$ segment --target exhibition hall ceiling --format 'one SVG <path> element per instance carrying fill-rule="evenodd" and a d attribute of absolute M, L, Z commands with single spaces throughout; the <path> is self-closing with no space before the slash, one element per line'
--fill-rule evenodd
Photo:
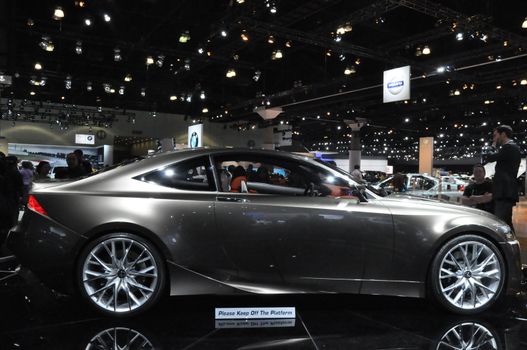
<path fill-rule="evenodd" d="M 175 113 L 216 122 L 231 122 L 241 130 L 267 123 L 255 112 L 256 108 L 283 108 L 283 113 L 273 122 L 292 123 L 298 139 L 308 147 L 331 150 L 346 150 L 350 132 L 343 120 L 364 118 L 369 125 L 363 129 L 363 138 L 379 140 L 374 155 L 384 152 L 383 140 L 404 150 L 415 147 L 415 136 L 431 135 L 464 146 L 463 156 L 475 155 L 488 139 L 488 134 L 498 122 L 511 124 L 524 140 L 527 123 L 527 38 L 527 1 L 413 0 L 350 1 L 344 0 L 229 0 L 47 1 L 12 0 L 3 2 L 2 20 L 8 45 L 1 73 L 13 75 L 13 85 L 1 91 L 3 97 L 76 105 Z M 382 104 L 382 71 L 410 64 L 412 73 L 412 95 L 410 101 Z M 404 153 L 400 157 L 411 158 L 414 152 Z"/>

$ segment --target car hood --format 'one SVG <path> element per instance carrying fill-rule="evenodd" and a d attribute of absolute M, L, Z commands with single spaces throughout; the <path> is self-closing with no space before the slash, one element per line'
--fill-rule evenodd
<path fill-rule="evenodd" d="M 463 215 L 477 215 L 496 220 L 500 219 L 488 212 L 474 208 L 454 203 L 441 201 L 436 199 L 432 199 L 412 196 L 410 195 L 390 195 L 392 196 L 382 198 L 381 201 L 389 207 L 393 206 L 398 208 L 402 207 L 413 210 L 432 210 L 441 212 L 456 213 Z"/>

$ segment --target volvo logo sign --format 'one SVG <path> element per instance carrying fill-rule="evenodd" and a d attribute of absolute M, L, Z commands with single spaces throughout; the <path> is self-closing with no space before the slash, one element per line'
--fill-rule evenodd
<path fill-rule="evenodd" d="M 406 66 L 404 67 L 398 68 L 390 70 L 384 72 L 383 97 L 383 103 L 405 100 L 410 99 L 410 66 Z"/>

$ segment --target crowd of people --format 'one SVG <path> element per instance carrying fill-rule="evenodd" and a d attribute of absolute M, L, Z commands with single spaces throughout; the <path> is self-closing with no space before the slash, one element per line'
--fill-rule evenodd
<path fill-rule="evenodd" d="M 51 168 L 50 162 L 45 161 L 40 161 L 38 165 L 34 167 L 32 162 L 28 161 L 22 161 L 19 168 L 18 159 L 15 155 L 7 156 L 0 151 L 0 247 L 3 242 L 8 230 L 17 222 L 20 207 L 26 205 L 28 201 L 28 197 L 34 181 L 49 179 Z M 61 179 L 74 179 L 88 174 L 92 172 L 92 167 L 90 162 L 84 159 L 82 150 L 76 150 L 66 156 L 68 166 L 61 172 L 56 173 L 56 178 Z"/>

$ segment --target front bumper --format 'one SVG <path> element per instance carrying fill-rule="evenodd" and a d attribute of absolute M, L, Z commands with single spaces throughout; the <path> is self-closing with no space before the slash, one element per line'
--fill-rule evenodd
<path fill-rule="evenodd" d="M 30 210 L 26 210 L 20 222 L 9 232 L 7 240 L 7 247 L 17 258 L 21 265 L 31 270 L 47 285 L 62 292 L 70 293 L 74 291 L 76 258 L 80 249 L 85 242 L 85 238 L 49 218 L 41 215 Z"/>

